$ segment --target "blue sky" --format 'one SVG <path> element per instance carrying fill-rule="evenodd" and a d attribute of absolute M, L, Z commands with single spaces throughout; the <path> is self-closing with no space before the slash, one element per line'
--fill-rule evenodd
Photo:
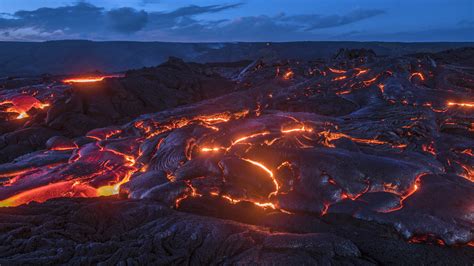
<path fill-rule="evenodd" d="M 474 0 L 253 0 L 221 1 L 211 0 L 191 1 L 169 0 L 90 0 L 86 1 L 54 0 L 0 0 L 0 40 L 39 41 L 69 39 L 156 41 L 206 42 L 223 41 L 295 41 L 299 40 L 342 41 L 348 40 L 363 41 L 403 41 L 408 42 L 431 41 L 474 41 Z"/>

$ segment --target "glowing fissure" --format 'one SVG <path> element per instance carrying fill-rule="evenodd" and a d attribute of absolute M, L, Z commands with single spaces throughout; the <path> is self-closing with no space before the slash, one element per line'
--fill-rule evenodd
<path fill-rule="evenodd" d="M 388 142 L 375 139 L 365 139 L 352 137 L 346 134 L 342 133 L 333 132 L 327 131 L 323 131 L 319 133 L 319 134 L 324 137 L 325 141 L 325 145 L 329 147 L 335 147 L 331 142 L 335 140 L 337 140 L 341 138 L 346 138 L 358 143 L 368 144 L 379 145 L 385 145 L 385 144 L 389 145 L 393 148 L 405 148 L 406 146 L 405 144 L 401 144 L 395 145 Z"/>
<path fill-rule="evenodd" d="M 16 113 L 17 115 L 18 116 L 14 119 L 21 119 L 29 117 L 28 112 L 32 109 L 34 108 L 39 109 L 45 109 L 45 108 L 50 106 L 49 103 L 43 103 L 39 101 L 39 100 L 32 96 L 26 95 L 21 95 L 15 97 L 10 100 L 7 100 L 0 102 L 0 107 L 4 105 L 10 105 L 12 106 L 6 108 L 5 112 Z"/>
<path fill-rule="evenodd" d="M 400 210 L 404 207 L 403 204 L 405 200 L 411 196 L 419 189 L 420 185 L 420 179 L 425 175 L 427 175 L 427 173 L 422 173 L 418 175 L 417 175 L 411 187 L 406 191 L 404 195 L 400 195 L 400 202 L 399 206 L 383 212 L 387 213 L 392 212 Z"/>
<path fill-rule="evenodd" d="M 257 133 L 242 137 L 239 138 L 231 142 L 231 145 L 227 147 L 205 147 L 201 148 L 201 151 L 204 152 L 214 152 L 225 151 L 227 152 L 232 149 L 232 147 L 240 143 L 244 143 L 247 140 L 258 137 L 263 136 L 270 134 L 270 132 L 269 131 L 265 131 L 263 132 Z"/>
<path fill-rule="evenodd" d="M 414 77 L 418 77 L 420 80 L 424 81 L 425 79 L 424 75 L 422 74 L 424 73 L 418 72 L 414 72 L 416 73 L 412 73 L 409 78 L 411 81 Z"/>
<path fill-rule="evenodd" d="M 294 72 L 292 70 L 288 70 L 283 76 L 283 79 L 288 80 L 293 78 L 294 76 Z"/>
<path fill-rule="evenodd" d="M 358 71 L 356 75 L 357 77 L 365 74 L 369 72 L 369 69 L 355 69 Z"/>
<path fill-rule="evenodd" d="M 339 74 L 343 74 L 347 72 L 344 70 L 337 69 L 329 67 L 327 68 L 333 73 Z"/>
<path fill-rule="evenodd" d="M 369 86 L 375 82 L 378 78 L 378 76 L 374 77 L 374 78 L 364 81 L 363 82 L 365 86 Z"/>
<path fill-rule="evenodd" d="M 112 78 L 123 77 L 123 75 L 103 75 L 99 76 L 94 76 L 80 77 L 65 79 L 62 81 L 65 83 L 94 83 L 102 81 L 107 78 Z"/>
<path fill-rule="evenodd" d="M 338 76 L 340 77 L 336 77 L 332 79 L 332 81 L 336 81 L 343 80 L 347 78 L 347 76 Z"/>
<path fill-rule="evenodd" d="M 303 126 L 294 128 L 282 129 L 281 132 L 285 134 L 287 133 L 298 132 L 311 132 L 314 130 L 311 128 L 305 127 L 304 124 Z"/>
<path fill-rule="evenodd" d="M 274 177 L 274 175 L 272 171 L 267 167 L 263 164 L 259 162 L 250 159 L 244 158 L 241 159 L 245 161 L 246 161 L 260 168 L 266 172 L 267 172 L 270 177 L 272 180 L 275 186 L 275 192 L 274 192 L 271 194 L 275 193 L 276 195 L 277 191 L 278 193 L 279 187 L 278 183 Z"/>
<path fill-rule="evenodd" d="M 448 102 L 448 106 L 467 107 L 465 108 L 474 108 L 474 102 L 467 102 L 463 103 L 455 102 Z"/>

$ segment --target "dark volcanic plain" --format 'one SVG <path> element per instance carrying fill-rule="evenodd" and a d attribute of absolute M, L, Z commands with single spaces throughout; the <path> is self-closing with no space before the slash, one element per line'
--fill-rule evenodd
<path fill-rule="evenodd" d="M 227 43 L 183 43 L 110 41 L 100 42 L 81 40 L 65 40 L 61 41 L 33 42 L 0 42 L 0 77 L 15 75 L 19 76 L 71 74 L 84 73 L 96 71 L 107 72 L 117 72 L 144 67 L 151 67 L 165 62 L 170 55 L 188 61 L 204 63 L 209 62 L 231 62 L 243 60 L 254 60 L 263 56 L 276 60 L 293 58 L 291 59 L 305 60 L 317 58 L 329 58 L 337 51 L 342 48 L 349 49 L 371 49 L 376 52 L 378 56 L 399 56 L 419 52 L 439 52 L 445 50 L 464 47 L 473 47 L 474 43 L 454 43 L 444 42 L 422 43 L 368 42 L 291 42 L 278 43 L 273 42 L 247 43 L 243 42 Z"/>
<path fill-rule="evenodd" d="M 344 49 L 325 59 L 288 60 L 270 55 L 257 60 L 220 63 L 188 63 L 174 57 L 159 66 L 127 71 L 120 77 L 106 78 L 102 81 L 78 83 L 63 82 L 67 77 L 50 76 L 1 79 L 0 96 L 0 201 L 0 232 L 0 264 L 70 264 L 74 265 L 103 264 L 280 264 L 288 265 L 309 264 L 406 264 L 473 265 L 474 254 L 474 48 L 461 48 L 442 52 L 379 56 L 371 49 Z"/>

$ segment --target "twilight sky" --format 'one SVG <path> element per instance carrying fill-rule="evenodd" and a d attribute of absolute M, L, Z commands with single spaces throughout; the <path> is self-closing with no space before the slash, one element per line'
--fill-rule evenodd
<path fill-rule="evenodd" d="M 299 40 L 332 41 L 352 40 L 357 41 L 403 41 L 408 42 L 431 41 L 474 41 L 474 0 L 230 0 L 223 1 L 211 0 L 190 1 L 178 0 L 89 0 L 85 1 L 69 0 L 0 0 L 0 41 L 36 41 L 70 39 L 156 41 L 202 42 L 227 41 L 295 41 Z"/>

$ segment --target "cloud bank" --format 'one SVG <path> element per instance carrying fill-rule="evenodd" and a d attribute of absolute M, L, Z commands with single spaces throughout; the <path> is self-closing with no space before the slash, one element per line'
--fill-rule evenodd
<path fill-rule="evenodd" d="M 358 9 L 342 15 L 334 14 L 329 15 L 311 14 L 288 15 L 283 13 L 273 16 L 264 15 L 256 16 L 242 16 L 228 19 L 214 20 L 203 19 L 204 15 L 240 8 L 241 3 L 221 5 L 198 6 L 192 5 L 179 8 L 171 11 L 153 12 L 127 7 L 108 10 L 85 2 L 81 2 L 74 5 L 55 8 L 42 8 L 31 11 L 18 11 L 12 14 L 0 14 L 0 40 L 30 40 L 35 41 L 65 39 L 120 40 L 155 41 L 187 41 L 191 42 L 214 41 L 274 41 L 309 40 L 318 39 L 318 30 L 343 26 L 384 14 L 384 10 L 370 9 Z"/>

